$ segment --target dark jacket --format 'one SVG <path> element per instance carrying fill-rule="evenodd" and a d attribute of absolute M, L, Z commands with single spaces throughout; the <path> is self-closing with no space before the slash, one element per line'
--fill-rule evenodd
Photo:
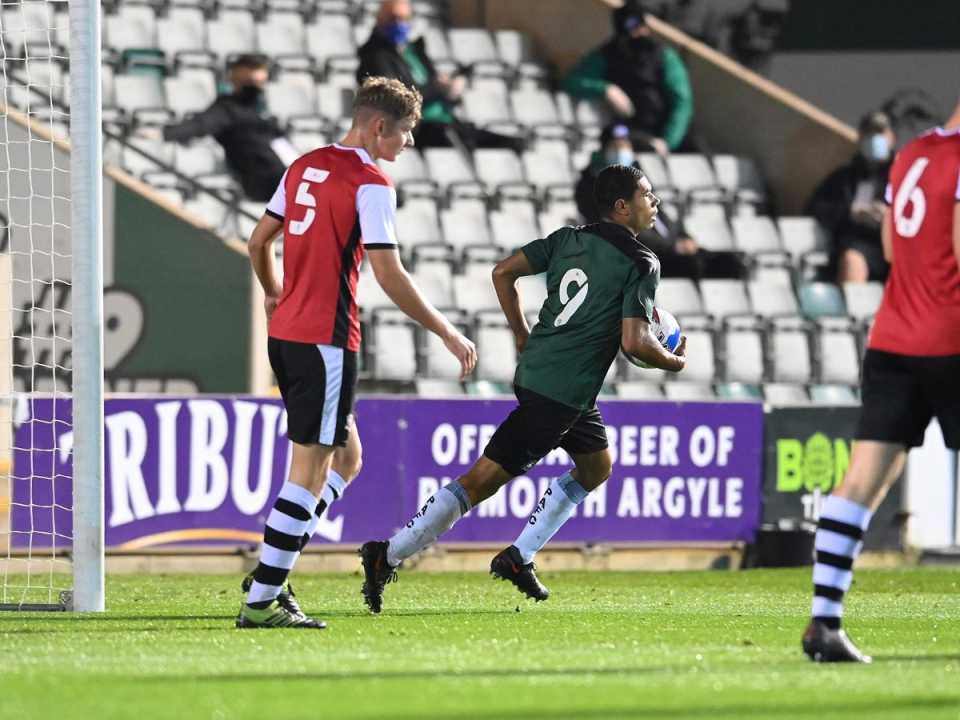
<path fill-rule="evenodd" d="M 271 142 L 285 134 L 273 118 L 266 116 L 261 110 L 262 93 L 256 93 L 246 87 L 232 94 L 219 96 L 210 107 L 180 123 L 163 127 L 164 140 L 181 142 L 204 136 L 213 136 L 224 150 L 227 165 L 240 183 L 246 196 L 252 200 L 266 202 L 270 200 L 285 170 L 284 164 L 271 147 Z"/>
<path fill-rule="evenodd" d="M 842 243 L 851 239 L 863 240 L 880 246 L 881 242 L 879 226 L 858 224 L 851 217 L 851 207 L 856 195 L 859 184 L 864 181 L 872 183 L 872 192 L 870 200 L 882 201 L 891 163 L 886 163 L 876 166 L 871 166 L 858 154 L 850 163 L 835 170 L 818 187 L 810 201 L 808 210 L 832 236 L 834 242 Z"/>
<path fill-rule="evenodd" d="M 360 63 L 356 74 L 358 84 L 362 84 L 363 80 L 371 76 L 382 76 L 399 80 L 408 87 L 415 88 L 421 92 L 424 106 L 436 100 L 446 102 L 444 94 L 436 81 L 437 73 L 434 65 L 426 54 L 424 38 L 418 38 L 408 44 L 427 70 L 429 78 L 425 84 L 416 84 L 407 63 L 397 46 L 381 33 L 378 29 L 374 28 L 368 40 L 358 51 Z"/>

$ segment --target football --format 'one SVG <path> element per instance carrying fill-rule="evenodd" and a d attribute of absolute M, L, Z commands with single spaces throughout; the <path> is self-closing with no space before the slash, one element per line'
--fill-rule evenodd
<path fill-rule="evenodd" d="M 654 307 L 653 314 L 653 321 L 651 328 L 660 343 L 669 351 L 674 352 L 680 343 L 681 331 L 678 321 L 671 313 L 659 307 Z M 639 360 L 621 348 L 621 353 L 630 363 L 641 368 L 650 369 L 654 367 Z"/>

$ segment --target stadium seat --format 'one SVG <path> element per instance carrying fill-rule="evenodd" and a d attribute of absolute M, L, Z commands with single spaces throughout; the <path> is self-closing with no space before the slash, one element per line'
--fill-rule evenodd
<path fill-rule="evenodd" d="M 477 189 L 481 187 L 466 157 L 456 148 L 431 147 L 424 150 L 424 158 L 431 179 L 438 184 L 441 190 L 448 193 L 459 187 L 464 187 Z"/>
<path fill-rule="evenodd" d="M 581 221 L 580 217 L 575 205 L 571 203 L 554 203 L 549 206 L 547 210 L 538 214 L 538 220 L 540 227 L 540 233 L 541 237 L 545 237 L 563 226 L 579 225 Z"/>
<path fill-rule="evenodd" d="M 127 75 L 119 75 L 114 78 L 115 93 L 118 106 L 128 113 L 141 109 L 161 109 L 166 107 L 161 78 L 152 74 L 129 74 Z"/>
<path fill-rule="evenodd" d="M 321 63 L 332 57 L 341 56 L 352 56 L 356 54 L 356 48 L 351 21 L 347 15 L 323 14 L 305 28 L 307 51 Z"/>
<path fill-rule="evenodd" d="M 753 315 L 743 281 L 728 279 L 705 279 L 700 281 L 700 291 L 705 300 L 704 311 L 720 320 L 739 315 Z"/>
<path fill-rule="evenodd" d="M 325 133 L 308 131 L 292 131 L 287 135 L 290 141 L 300 153 L 306 153 L 329 144 L 329 138 Z"/>
<path fill-rule="evenodd" d="M 812 402 L 816 404 L 827 405 L 859 405 L 859 400 L 856 388 L 846 385 L 833 385 L 815 384 L 810 387 L 810 394 Z"/>
<path fill-rule="evenodd" d="M 764 377 L 764 359 L 762 338 L 759 331 L 746 329 L 727 330 L 723 335 L 724 378 L 728 381 L 754 384 L 762 382 Z"/>
<path fill-rule="evenodd" d="M 713 156 L 713 165 L 716 177 L 718 183 L 730 197 L 742 202 L 752 203 L 761 202 L 765 199 L 764 185 L 756 166 L 750 158 L 739 156 L 721 154 Z"/>
<path fill-rule="evenodd" d="M 637 159 L 642 170 L 652 185 L 655 195 L 665 190 L 673 188 L 673 184 L 670 178 L 668 169 L 662 158 L 659 154 L 650 152 L 638 153 Z"/>
<path fill-rule="evenodd" d="M 736 249 L 730 228 L 725 217 L 714 212 L 714 205 L 699 206 L 694 205 L 684 219 L 684 225 L 689 235 L 702 247 L 707 250 L 718 251 L 732 251 Z"/>
<path fill-rule="evenodd" d="M 849 315 L 860 321 L 864 321 L 876 314 L 881 302 L 883 293 L 883 284 L 878 282 L 870 282 L 866 283 L 845 283 L 843 287 L 846 309 Z"/>
<path fill-rule="evenodd" d="M 553 186 L 562 186 L 569 188 L 573 186 L 574 180 L 570 167 L 569 154 L 556 146 L 549 146 L 541 143 L 533 150 L 529 150 L 523 154 L 523 164 L 527 180 L 534 185 L 542 192 Z"/>
<path fill-rule="evenodd" d="M 799 330 L 786 330 L 774 329 L 769 336 L 769 342 L 771 366 L 771 377 L 774 382 L 803 383 L 809 382 L 812 377 L 809 338 L 806 332 Z"/>
<path fill-rule="evenodd" d="M 764 397 L 766 401 L 772 405 L 805 405 L 810 403 L 810 399 L 806 389 L 803 385 L 786 383 L 766 383 L 763 387 Z"/>
<path fill-rule="evenodd" d="M 478 353 L 478 362 L 477 375 L 478 379 L 507 383 L 512 382 L 516 367 L 516 347 L 513 333 L 506 325 L 498 324 L 481 324 L 477 330 L 476 344 Z"/>
<path fill-rule="evenodd" d="M 493 195 L 506 186 L 512 186 L 516 188 L 530 188 L 524 177 L 524 170 L 519 158 L 516 153 L 508 149 L 477 149 L 474 154 L 474 163 L 478 177 L 484 184 L 488 194 Z"/>
<path fill-rule="evenodd" d="M 458 381 L 461 373 L 461 367 L 459 362 L 445 346 L 441 338 L 433 333 L 425 333 L 424 377 L 436 380 Z M 453 394 L 463 394 L 461 389 Z M 446 387 L 445 391 L 449 394 L 451 389 Z"/>
<path fill-rule="evenodd" d="M 357 288 L 357 303 L 364 314 L 369 316 L 374 310 L 395 307 L 393 302 L 377 282 L 368 260 L 362 265 Z"/>
<path fill-rule="evenodd" d="M 308 52 L 307 48 L 303 16 L 298 12 L 286 10 L 271 10 L 256 24 L 257 47 L 260 52 L 270 56 L 275 56 L 289 54 L 302 54 Z"/>
<path fill-rule="evenodd" d="M 765 216 L 740 215 L 733 218 L 731 223 L 736 249 L 749 254 L 769 252 L 778 252 L 782 250 L 780 239 L 772 219 Z"/>
<path fill-rule="evenodd" d="M 208 22 L 207 29 L 208 49 L 224 61 L 231 55 L 254 52 L 256 48 L 256 24 L 252 12 L 245 9 L 230 9 L 221 11 L 216 18 Z"/>
<path fill-rule="evenodd" d="M 575 108 L 577 125 L 583 130 L 588 127 L 593 127 L 599 129 L 609 124 L 612 120 L 611 114 L 604 101 L 600 100 L 581 100 L 576 103 Z"/>
<path fill-rule="evenodd" d="M 778 265 L 756 264 L 753 270 L 753 279 L 759 282 L 769 285 L 782 285 L 792 287 L 793 281 L 793 276 L 790 268 Z"/>
<path fill-rule="evenodd" d="M 452 269 L 447 262 L 433 260 L 417 262 L 416 268 L 412 275 L 416 283 L 430 303 L 436 307 L 445 309 L 454 307 L 452 281 Z"/>
<path fill-rule="evenodd" d="M 316 87 L 317 102 L 320 115 L 333 121 L 349 118 L 353 94 L 353 89 L 327 83 L 318 83 Z M 397 157 L 409 154 L 406 150 Z"/>
<path fill-rule="evenodd" d="M 811 319 L 826 317 L 847 316 L 843 295 L 838 287 L 831 283 L 814 282 L 802 284 L 799 289 L 801 309 L 806 316 Z"/>
<path fill-rule="evenodd" d="M 164 88 L 167 101 L 167 107 L 179 115 L 199 112 L 207 108 L 216 98 L 216 81 L 212 72 L 204 69 L 185 70 L 178 74 L 164 79 Z"/>
<path fill-rule="evenodd" d="M 559 112 L 550 92 L 536 89 L 521 89 L 512 91 L 510 99 L 513 110 L 513 117 L 519 122 L 527 126 L 532 126 L 546 124 L 560 124 Z"/>
<path fill-rule="evenodd" d="M 542 273 L 536 275 L 521 277 L 518 281 L 518 290 L 521 301 L 521 310 L 525 315 L 531 313 L 538 314 L 547 297 L 548 293 L 545 280 L 545 275 Z"/>
<path fill-rule="evenodd" d="M 486 28 L 449 28 L 447 35 L 453 58 L 458 64 L 469 67 L 479 63 L 500 64 L 501 62 L 493 37 Z"/>
<path fill-rule="evenodd" d="M 721 399 L 730 400 L 753 401 L 762 400 L 763 396 L 759 385 L 739 382 L 730 382 L 728 383 L 718 383 L 715 389 L 717 397 Z"/>
<path fill-rule="evenodd" d="M 475 199 L 459 199 L 452 202 L 449 208 L 441 211 L 441 226 L 445 243 L 461 251 L 465 247 L 471 245 L 487 245 L 492 244 L 489 227 L 487 221 L 487 213 L 484 201 Z"/>
<path fill-rule="evenodd" d="M 485 273 L 479 272 L 461 275 L 454 275 L 453 280 L 453 286 L 455 305 L 460 309 L 470 313 L 475 313 L 490 310 L 497 310 L 500 306 L 491 279 L 489 272 Z"/>
<path fill-rule="evenodd" d="M 219 145 L 209 139 L 199 139 L 187 145 L 177 145 L 175 150 L 174 163 L 177 170 L 188 177 L 193 177 L 215 173 L 220 169 L 223 152 Z"/>
<path fill-rule="evenodd" d="M 685 401 L 707 401 L 716 400 L 715 395 L 711 385 L 706 383 L 686 382 L 679 381 L 664 384 L 664 390 L 667 400 L 680 402 Z"/>
<path fill-rule="evenodd" d="M 422 34 L 425 41 L 427 54 L 435 64 L 443 61 L 452 60 L 454 56 L 447 37 L 446 31 L 439 27 L 427 26 Z"/>
<path fill-rule="evenodd" d="M 799 314 L 799 309 L 792 285 L 779 282 L 770 282 L 759 280 L 751 280 L 747 284 L 750 301 L 754 313 L 762 317 L 794 316 Z"/>
<path fill-rule="evenodd" d="M 406 324 L 387 324 L 374 322 L 373 327 L 373 372 L 376 379 L 397 380 L 413 380 L 417 370 L 415 337 L 413 327 Z"/>
<path fill-rule="evenodd" d="M 155 10 L 150 5 L 127 2 L 120 6 L 116 14 L 112 15 L 106 15 L 103 20 L 104 30 L 104 39 L 108 46 L 117 51 L 122 52 L 129 49 L 157 48 L 157 33 Z"/>
<path fill-rule="evenodd" d="M 722 201 L 725 193 L 718 183 L 708 159 L 703 155 L 695 153 L 669 154 L 666 159 L 666 163 L 673 186 L 686 196 L 706 201 Z"/>
<path fill-rule="evenodd" d="M 167 143 L 161 140 L 151 140 L 139 138 L 134 138 L 123 148 L 122 157 L 122 164 L 125 170 L 131 174 L 138 177 L 144 174 L 160 169 L 159 162 L 169 166 L 173 163 L 175 147 L 172 143 Z"/>
<path fill-rule="evenodd" d="M 501 86 L 475 86 L 464 91 L 461 108 L 466 119 L 480 126 L 512 120 L 510 105 L 505 85 Z"/>
<path fill-rule="evenodd" d="M 656 293 L 656 304 L 664 308 L 677 317 L 688 315 L 701 315 L 705 312 L 699 291 L 693 281 L 687 278 L 661 278 Z"/>
<path fill-rule="evenodd" d="M 281 74 L 280 79 L 268 83 L 265 90 L 268 110 L 282 123 L 294 116 L 309 116 L 317 114 L 316 86 L 311 75 L 307 73 L 288 73 Z"/>
<path fill-rule="evenodd" d="M 507 248 L 517 248 L 540 237 L 535 210 L 532 203 L 512 202 L 501 204 L 501 209 L 491 212 L 489 216 L 493 241 L 496 245 Z"/>
<path fill-rule="evenodd" d="M 784 217 L 778 218 L 777 223 L 783 248 L 792 255 L 795 261 L 799 261 L 802 257 L 810 253 L 826 253 L 828 249 L 828 235 L 813 217 Z"/>
<path fill-rule="evenodd" d="M 448 379 L 437 379 L 432 376 L 428 378 L 418 378 L 416 381 L 416 393 L 418 397 L 425 398 L 439 398 L 456 397 L 464 395 L 464 390 L 462 385 L 459 381 L 459 363 L 443 347 L 441 342 L 441 347 L 445 352 L 457 366 L 458 375 L 454 378 Z M 428 368 L 430 361 L 430 355 L 428 354 L 427 358 Z M 435 337 L 431 333 L 431 337 Z"/>
<path fill-rule="evenodd" d="M 644 381 L 619 382 L 616 387 L 618 397 L 622 399 L 639 400 L 660 400 L 665 396 L 662 387 L 658 384 L 654 382 Z"/>
<path fill-rule="evenodd" d="M 833 384 L 856 385 L 860 378 L 860 358 L 855 337 L 851 332 L 835 330 L 827 330 L 819 333 L 818 338 L 820 369 L 819 376 L 820 382 L 827 384 Z"/>
<path fill-rule="evenodd" d="M 443 242 L 443 237 L 440 229 L 436 203 L 430 198 L 408 198 L 397 211 L 396 218 L 397 236 L 402 250 L 406 251 L 425 244 L 439 244 Z"/>
<path fill-rule="evenodd" d="M 175 58 L 180 52 L 195 52 L 206 51 L 207 46 L 206 31 L 206 20 L 202 9 L 198 6 L 172 5 L 169 9 L 166 17 L 157 19 L 157 47 L 164 51 L 168 58 Z"/>

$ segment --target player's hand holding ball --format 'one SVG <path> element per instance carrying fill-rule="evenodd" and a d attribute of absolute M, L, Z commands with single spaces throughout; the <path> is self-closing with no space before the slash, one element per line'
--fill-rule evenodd
<path fill-rule="evenodd" d="M 686 336 L 682 335 L 678 322 L 672 314 L 660 307 L 654 307 L 653 314 L 653 320 L 650 324 L 650 331 L 663 348 L 673 354 L 678 361 L 678 367 L 664 368 L 674 372 L 678 372 L 684 369 L 686 360 Z M 621 347 L 621 354 L 634 366 L 646 369 L 657 369 L 655 366 L 641 360 Z"/>

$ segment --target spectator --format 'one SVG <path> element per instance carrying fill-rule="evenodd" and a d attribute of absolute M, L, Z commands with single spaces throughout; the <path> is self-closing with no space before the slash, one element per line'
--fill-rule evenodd
<path fill-rule="evenodd" d="M 872 112 L 862 119 L 859 126 L 859 151 L 852 161 L 836 170 L 825 179 L 815 192 L 810 202 L 809 211 L 831 235 L 831 268 L 840 283 L 849 282 L 885 281 L 890 267 L 883 256 L 881 237 L 881 223 L 885 206 L 883 198 L 896 140 L 889 117 L 884 112 Z"/>
<path fill-rule="evenodd" d="M 368 40 L 359 51 L 360 64 L 357 73 L 358 84 L 371 75 L 398 79 L 409 87 L 415 87 L 423 97 L 423 117 L 414 134 L 415 144 L 424 147 L 450 147 L 456 140 L 472 150 L 478 147 L 523 149 L 524 141 L 519 138 L 486 131 L 455 117 L 453 108 L 460 100 L 466 87 L 466 78 L 462 75 L 449 76 L 438 72 L 426 52 L 423 38 L 410 39 L 412 10 L 410 0 L 384 0 L 380 7 L 376 24 Z"/>
<path fill-rule="evenodd" d="M 246 197 L 254 201 L 269 202 L 288 164 L 300 156 L 276 121 L 266 114 L 264 91 L 269 75 L 268 61 L 264 56 L 249 54 L 236 57 L 228 66 L 228 79 L 234 92 L 222 94 L 205 110 L 179 123 L 167 125 L 160 132 L 153 129 L 144 129 L 138 132 L 141 136 L 178 142 L 183 142 L 203 136 L 212 136 L 223 148 L 228 169 L 240 184 Z"/>
<path fill-rule="evenodd" d="M 693 98 L 686 69 L 678 54 L 671 48 L 662 45 L 654 38 L 646 20 L 646 8 L 641 0 L 626 0 L 623 6 L 613 12 L 614 37 L 582 59 L 565 80 L 565 89 L 574 97 L 587 99 L 604 97 L 619 121 L 629 126 L 636 147 L 649 148 L 663 155 L 680 147 L 687 136 L 693 112 Z"/>
<path fill-rule="evenodd" d="M 672 218 L 661 204 L 653 229 L 638 234 L 638 239 L 660 258 L 662 277 L 686 277 L 696 279 L 703 277 L 742 277 L 744 268 L 736 253 L 711 252 L 701 249 L 696 242 L 686 231 L 681 220 Z M 621 124 L 606 128 L 601 136 L 601 149 L 592 155 L 590 164 L 582 171 L 575 190 L 575 199 L 579 212 L 588 223 L 599 222 L 601 218 L 594 197 L 594 185 L 596 177 L 603 168 L 613 164 L 631 165 L 639 168 L 631 141 L 629 128 Z"/>

